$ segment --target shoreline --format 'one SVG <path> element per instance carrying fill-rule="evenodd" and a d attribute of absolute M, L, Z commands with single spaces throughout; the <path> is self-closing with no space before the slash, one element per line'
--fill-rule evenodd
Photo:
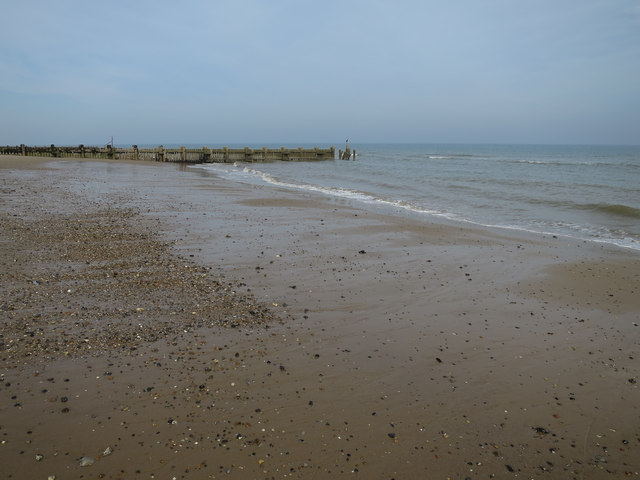
<path fill-rule="evenodd" d="M 624 250 L 532 235 L 501 235 L 493 231 L 395 218 L 315 195 L 200 178 L 195 172 L 166 166 L 151 169 L 136 163 L 116 172 L 103 160 L 78 163 L 75 158 L 46 168 L 3 170 L 0 208 L 13 233 L 17 221 L 47 222 L 54 211 L 68 219 L 63 230 L 71 227 L 94 209 L 107 227 L 116 228 L 132 246 L 148 240 L 170 245 L 168 263 L 193 265 L 193 270 L 224 279 L 235 295 L 252 298 L 276 317 L 262 326 L 222 329 L 205 322 L 167 341 L 145 342 L 125 354 L 107 348 L 99 354 L 64 357 L 42 364 L 35 358 L 4 369 L 2 410 L 13 414 L 0 431 L 5 443 L 0 448 L 5 477 L 56 475 L 63 479 L 103 473 L 106 478 L 154 478 L 170 475 L 180 478 L 334 478 L 343 476 L 489 478 L 529 477 L 547 471 L 555 478 L 638 477 L 640 441 L 637 355 L 640 259 Z M 187 305 L 175 316 L 144 310 L 150 326 L 164 320 L 177 331 L 191 316 Z M 198 303 L 188 288 L 155 296 L 158 310 L 174 302 Z M 93 277 L 80 297 L 84 303 L 108 286 L 108 279 Z M 51 267 L 50 257 L 24 255 L 24 265 L 37 271 Z M 7 279 L 22 287 L 8 255 L 2 265 L 3 289 Z M 134 297 L 149 294 L 149 284 L 127 286 Z M 121 293 L 95 310 L 112 312 Z M 43 238 L 42 252 L 56 252 L 49 238 Z M 94 458 L 91 466 L 79 467 L 83 456 Z M 117 219 L 132 210 L 131 222 Z M 23 298 L 18 288 L 6 298 Z M 27 297 L 26 308 L 39 306 Z M 125 269 L 137 273 L 131 261 Z"/>
<path fill-rule="evenodd" d="M 217 175 L 236 181 L 243 181 L 250 184 L 267 184 L 274 188 L 287 188 L 293 191 L 298 191 L 301 195 L 319 192 L 338 201 L 342 200 L 347 204 L 354 204 L 360 208 L 373 210 L 379 213 L 395 216 L 401 215 L 410 221 L 426 223 L 442 223 L 453 226 L 461 225 L 466 227 L 487 230 L 494 230 L 499 235 L 501 231 L 506 235 L 531 235 L 546 237 L 559 237 L 575 240 L 583 240 L 594 244 L 611 245 L 640 253 L 640 246 L 633 233 L 629 236 L 610 233 L 594 234 L 598 226 L 583 225 L 578 229 L 566 222 L 559 222 L 563 227 L 554 228 L 548 224 L 544 228 L 540 223 L 536 226 L 525 219 L 512 218 L 511 221 L 503 221 L 496 217 L 485 217 L 483 221 L 469 212 L 465 214 L 459 209 L 440 206 L 438 212 L 424 206 L 419 199 L 403 201 L 383 195 L 377 196 L 374 188 L 361 191 L 357 188 L 336 189 L 320 180 L 317 184 L 287 180 L 287 171 L 267 165 L 253 168 L 250 164 L 241 164 L 233 167 L 206 165 L 191 166 L 192 169 L 201 169 L 203 173 L 213 171 Z M 590 207 L 614 211 L 618 211 L 616 206 L 594 205 Z M 345 164 L 339 162 L 333 167 L 328 167 L 330 172 L 334 167 L 340 170 L 340 166 Z M 355 172 L 345 171 L 345 175 L 351 175 Z M 342 185 L 338 177 L 333 180 Z M 316 167 L 315 174 L 321 174 Z M 375 155 L 370 161 L 376 162 Z M 587 210 L 590 205 L 583 205 Z"/>

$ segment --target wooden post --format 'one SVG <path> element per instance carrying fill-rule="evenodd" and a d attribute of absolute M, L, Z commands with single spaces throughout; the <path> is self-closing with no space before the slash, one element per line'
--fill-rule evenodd
<path fill-rule="evenodd" d="M 229 161 L 229 150 L 228 146 L 224 146 L 223 149 L 223 162 L 226 163 Z"/>
<path fill-rule="evenodd" d="M 50 149 L 50 156 L 55 157 L 57 157 L 57 151 L 54 144 L 51 144 Z"/>
<path fill-rule="evenodd" d="M 262 162 L 267 161 L 267 147 L 262 147 Z"/>
<path fill-rule="evenodd" d="M 209 151 L 208 147 L 204 146 L 203 147 L 202 159 L 203 163 L 210 163 L 211 157 L 210 151 Z"/>
<path fill-rule="evenodd" d="M 164 162 L 165 161 L 164 158 L 165 157 L 164 150 L 162 145 L 161 144 L 158 148 L 158 151 L 156 161 Z"/>
<path fill-rule="evenodd" d="M 353 152 L 353 156 L 352 158 L 355 162 L 356 158 L 356 151 L 354 148 Z"/>
<path fill-rule="evenodd" d="M 181 146 L 180 149 L 180 158 L 182 162 L 186 162 L 186 148 L 185 146 Z"/>
<path fill-rule="evenodd" d="M 22 156 L 26 156 L 26 148 L 25 144 L 21 144 L 21 150 Z"/>
<path fill-rule="evenodd" d="M 137 145 L 133 145 L 133 152 L 134 160 L 139 160 L 139 152 L 138 147 Z"/>

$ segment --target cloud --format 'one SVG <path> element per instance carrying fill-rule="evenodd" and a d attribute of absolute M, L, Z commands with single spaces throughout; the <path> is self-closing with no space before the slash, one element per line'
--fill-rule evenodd
<path fill-rule="evenodd" d="M 175 131 L 177 135 L 204 135 L 213 129 L 252 137 L 268 132 L 310 137 L 318 131 L 332 132 L 356 124 L 377 132 L 370 137 L 376 139 L 387 132 L 443 131 L 434 119 L 450 118 L 455 111 L 457 120 L 446 123 L 450 137 L 456 137 L 456 128 L 485 132 L 487 141 L 500 137 L 515 122 L 527 123 L 527 115 L 545 116 L 552 124 L 561 107 L 563 119 L 596 113 L 606 105 L 619 105 L 620 118 L 637 118 L 630 109 L 638 107 L 637 86 L 640 82 L 639 4 L 630 0 L 604 0 L 513 2 L 505 0 L 438 2 L 357 0 L 349 1 L 302 2 L 286 0 L 186 1 L 89 2 L 66 0 L 57 2 L 26 0 L 5 5 L 6 18 L 29 19 L 27 32 L 22 21 L 8 22 L 0 32 L 0 89 L 20 103 L 31 97 L 51 106 L 66 98 L 69 106 L 68 128 L 75 124 L 72 116 L 96 119 L 96 128 L 105 129 L 105 122 L 119 122 L 127 131 Z M 52 113 L 43 108 L 41 114 L 53 119 Z M 21 128 L 31 128 L 25 119 Z"/>

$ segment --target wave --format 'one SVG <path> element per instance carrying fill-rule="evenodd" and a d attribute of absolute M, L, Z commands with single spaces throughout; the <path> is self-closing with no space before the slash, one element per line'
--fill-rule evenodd
<path fill-rule="evenodd" d="M 446 218 L 453 220 L 461 220 L 453 215 L 443 212 L 420 207 L 404 201 L 388 200 L 369 193 L 343 188 L 327 187 L 309 184 L 290 183 L 276 178 L 270 174 L 248 167 L 243 167 L 242 172 L 258 178 L 267 183 L 277 186 L 319 193 L 335 197 L 357 200 L 366 203 L 373 203 L 430 215 Z"/>
<path fill-rule="evenodd" d="M 552 200 L 544 198 L 532 198 L 524 196 L 520 198 L 521 201 L 529 203 L 533 205 L 538 205 L 547 206 L 556 209 L 569 209 L 593 212 L 619 217 L 631 218 L 636 219 L 640 219 L 640 208 L 638 208 L 622 204 L 594 203 L 582 204 L 559 200 Z"/>
<path fill-rule="evenodd" d="M 470 158 L 476 156 L 471 154 L 466 154 L 446 153 L 448 154 L 440 153 L 429 153 L 425 156 L 430 159 L 442 159 L 465 158 Z"/>
<path fill-rule="evenodd" d="M 582 208 L 611 215 L 630 218 L 640 219 L 640 209 L 625 205 L 621 204 L 587 204 Z"/>
<path fill-rule="evenodd" d="M 418 161 L 427 159 L 430 160 L 443 160 L 454 159 L 458 157 L 466 156 L 467 155 L 444 154 L 440 154 L 434 153 L 432 154 L 417 153 L 413 154 L 405 154 L 400 158 L 396 160 L 418 160 Z"/>
<path fill-rule="evenodd" d="M 270 174 L 248 167 L 243 167 L 242 170 L 245 173 L 259 178 L 265 182 L 273 185 L 310 191 L 333 195 L 346 198 L 365 200 L 372 198 L 370 195 L 355 191 L 346 189 L 317 186 L 318 185 L 292 183 L 280 180 Z"/>
<path fill-rule="evenodd" d="M 537 222 L 531 218 L 522 223 L 518 221 L 497 224 L 486 219 L 482 220 L 444 210 L 430 208 L 405 200 L 386 198 L 373 193 L 354 189 L 324 186 L 280 178 L 245 164 L 210 164 L 194 167 L 217 172 L 231 179 L 252 183 L 256 182 L 265 183 L 281 188 L 317 193 L 338 199 L 344 199 L 420 215 L 425 215 L 446 221 L 461 222 L 484 227 L 521 231 L 539 234 L 557 235 L 609 244 L 640 251 L 640 240 L 638 236 L 625 231 L 614 231 L 606 227 L 600 228 L 595 225 L 572 224 L 565 221 L 554 224 L 544 220 Z M 609 215 L 622 216 L 635 219 L 640 218 L 640 209 L 620 204 L 578 204 L 567 202 L 526 198 L 527 202 L 545 204 L 559 208 L 602 212 Z"/>
<path fill-rule="evenodd" d="M 609 161 L 611 162 L 603 161 L 592 161 L 578 160 L 572 161 L 568 160 L 546 159 L 499 159 L 496 161 L 500 163 L 517 164 L 539 165 L 562 166 L 579 166 L 602 167 L 625 167 L 635 169 L 640 168 L 640 162 L 629 161 L 621 162 Z"/>

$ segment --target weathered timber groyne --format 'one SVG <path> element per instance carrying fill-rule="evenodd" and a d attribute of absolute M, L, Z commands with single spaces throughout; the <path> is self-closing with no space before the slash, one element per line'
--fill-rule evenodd
<path fill-rule="evenodd" d="M 347 138 L 346 143 L 345 151 L 344 151 L 340 149 L 338 154 L 338 158 L 342 160 L 355 160 L 356 158 L 356 150 L 354 149 L 352 154 L 351 149 L 352 148 L 350 148 L 348 139 Z"/>
<path fill-rule="evenodd" d="M 75 146 L 27 146 L 23 144 L 19 146 L 0 146 L 0 155 L 34 156 L 60 158 L 86 158 L 136 160 L 146 160 L 164 162 L 191 163 L 223 163 L 246 162 L 291 161 L 304 161 L 331 160 L 335 159 L 335 146 L 323 149 L 317 147 L 292 149 L 283 147 L 276 149 L 264 147 L 257 149 L 246 147 L 240 149 L 224 147 L 220 148 L 210 148 L 205 146 L 200 149 L 187 148 L 183 146 L 178 148 L 165 148 L 161 146 L 154 148 L 138 148 L 135 144 L 130 148 L 121 148 L 108 145 L 101 147 L 79 145 Z"/>

